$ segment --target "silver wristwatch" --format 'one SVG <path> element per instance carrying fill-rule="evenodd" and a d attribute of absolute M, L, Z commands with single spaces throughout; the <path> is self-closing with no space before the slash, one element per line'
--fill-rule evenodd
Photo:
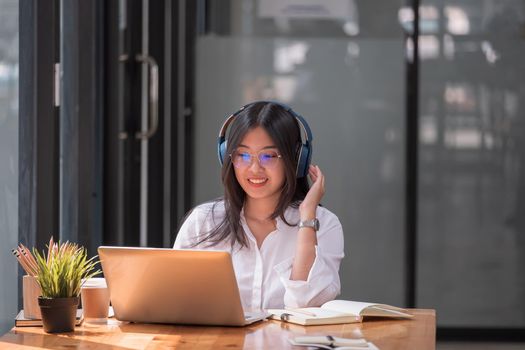
<path fill-rule="evenodd" d="M 320 224 L 318 219 L 316 218 L 311 220 L 300 221 L 298 226 L 299 228 L 306 227 L 312 228 L 316 231 L 318 231 L 320 227 Z"/>

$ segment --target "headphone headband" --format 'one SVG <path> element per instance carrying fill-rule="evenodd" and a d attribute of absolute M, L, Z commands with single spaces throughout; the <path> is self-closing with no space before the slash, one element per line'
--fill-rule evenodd
<path fill-rule="evenodd" d="M 298 155 L 297 169 L 296 170 L 297 177 L 303 177 L 307 175 L 312 153 L 312 147 L 311 143 L 313 139 L 312 133 L 305 119 L 301 115 L 297 113 L 288 105 L 274 101 L 262 100 L 252 102 L 243 106 L 238 110 L 230 115 L 224 122 L 220 130 L 218 140 L 218 155 L 221 166 L 223 165 L 226 154 L 227 146 L 226 133 L 230 124 L 231 124 L 237 115 L 245 109 L 254 104 L 259 103 L 270 103 L 278 105 L 293 116 L 296 120 L 300 128 L 300 132 L 304 137 L 304 142 L 301 142 L 301 146 Z"/>

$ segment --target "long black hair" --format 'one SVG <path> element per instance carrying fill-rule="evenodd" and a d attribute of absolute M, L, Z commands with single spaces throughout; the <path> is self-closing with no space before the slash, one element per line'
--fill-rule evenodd
<path fill-rule="evenodd" d="M 298 178 L 296 174 L 298 155 L 302 141 L 300 127 L 295 117 L 280 105 L 276 103 L 260 101 L 251 104 L 236 115 L 229 129 L 227 148 L 227 155 L 231 154 L 240 144 L 247 132 L 261 126 L 267 132 L 274 142 L 282 157 L 284 163 L 285 179 L 277 206 L 269 218 L 273 219 L 280 217 L 289 227 L 297 223 L 289 223 L 284 216 L 285 211 L 289 206 L 298 207 L 300 203 L 305 197 L 309 189 L 309 185 L 306 176 Z M 238 182 L 229 156 L 224 156 L 221 175 L 224 188 L 224 196 L 215 203 L 212 208 L 212 216 L 216 205 L 223 201 L 225 212 L 224 218 L 214 229 L 204 234 L 204 238 L 195 244 L 195 246 L 205 242 L 210 246 L 214 246 L 225 240 L 231 240 L 232 248 L 237 242 L 242 247 L 248 247 L 248 241 L 240 221 L 240 214 L 245 200 L 246 194 Z"/>

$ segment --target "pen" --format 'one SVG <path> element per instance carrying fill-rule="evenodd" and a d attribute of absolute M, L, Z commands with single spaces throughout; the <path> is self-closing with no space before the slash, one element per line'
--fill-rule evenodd
<path fill-rule="evenodd" d="M 24 270 L 28 275 L 34 275 L 32 270 L 31 267 L 30 268 L 22 257 L 20 253 L 16 250 L 12 249 L 12 253 L 13 253 Z"/>
<path fill-rule="evenodd" d="M 19 247 L 18 250 L 18 251 L 20 255 L 24 260 L 27 266 L 31 269 L 32 273 L 32 275 L 36 275 L 36 272 L 38 269 L 36 262 L 34 262 L 34 259 L 32 255 L 28 254 L 28 252 L 24 249 Z"/>
<path fill-rule="evenodd" d="M 315 316 L 318 316 L 314 313 L 303 309 L 297 308 L 285 307 L 285 311 L 286 310 L 302 314 L 309 316 L 317 317 Z"/>
<path fill-rule="evenodd" d="M 27 247 L 20 243 L 20 245 L 19 245 L 22 249 L 25 255 L 27 255 L 33 266 L 38 266 L 38 265 L 33 255 L 29 249 Z"/>

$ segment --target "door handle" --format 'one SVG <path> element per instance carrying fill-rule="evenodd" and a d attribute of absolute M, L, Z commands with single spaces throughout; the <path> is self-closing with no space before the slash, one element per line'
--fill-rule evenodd
<path fill-rule="evenodd" d="M 158 64 L 151 56 L 138 54 L 136 57 L 137 61 L 148 64 L 149 70 L 149 121 L 150 121 L 148 130 L 143 132 L 137 132 L 135 135 L 136 139 L 145 140 L 149 139 L 154 135 L 158 128 L 159 121 L 158 116 L 159 85 L 159 81 Z"/>

